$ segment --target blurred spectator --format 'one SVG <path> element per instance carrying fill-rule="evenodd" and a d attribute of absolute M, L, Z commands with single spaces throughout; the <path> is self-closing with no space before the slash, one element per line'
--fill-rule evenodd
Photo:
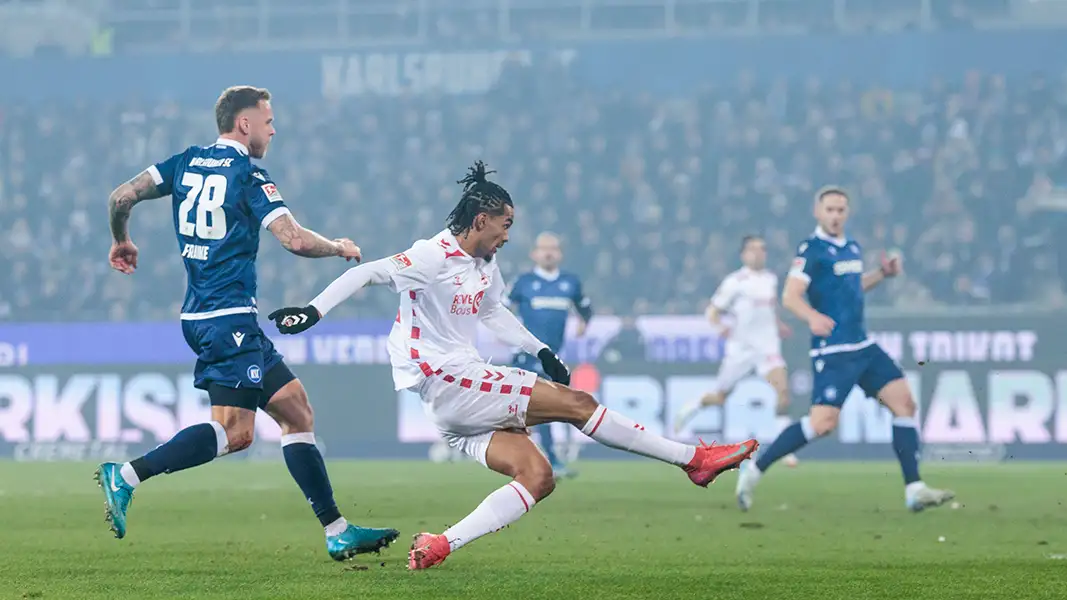
<path fill-rule="evenodd" d="M 621 315 L 698 312 L 722 276 L 737 265 L 737 241 L 744 233 L 763 232 L 768 242 L 772 267 L 783 273 L 798 242 L 812 231 L 811 193 L 825 182 L 844 185 L 854 192 L 854 218 L 848 232 L 867 247 L 869 262 L 891 248 L 904 252 L 907 275 L 871 296 L 870 303 L 913 307 L 936 303 L 956 305 L 1062 300 L 1067 251 L 1062 232 L 1067 213 L 1067 129 L 1060 123 L 1067 105 L 1064 81 L 1041 78 L 1020 81 L 971 73 L 958 82 L 933 81 L 921 92 L 856 88 L 848 82 L 762 82 L 745 75 L 731 88 L 710 89 L 688 97 L 660 98 L 588 91 L 558 70 L 512 65 L 502 88 L 483 97 L 412 97 L 341 103 L 277 104 L 279 134 L 265 163 L 300 221 L 331 236 L 350 236 L 374 259 L 405 249 L 412 240 L 437 232 L 460 192 L 455 182 L 474 159 L 484 158 L 516 200 L 518 215 L 510 246 L 499 255 L 505 275 L 517 273 L 538 230 L 551 229 L 563 235 L 568 268 L 581 273 L 599 309 Z M 104 206 L 109 190 L 155 160 L 215 137 L 212 115 L 202 107 L 72 104 L 0 107 L 0 208 L 3 212 L 0 318 L 23 320 L 76 319 L 175 319 L 182 299 L 184 278 L 168 200 L 144 203 L 134 211 L 131 233 L 142 251 L 139 272 L 128 278 L 106 268 L 109 237 Z M 290 256 L 266 233 L 259 263 L 259 306 L 267 308 L 306 301 L 347 267 L 341 260 L 307 260 Z M 388 317 L 395 313 L 395 298 L 383 290 L 368 290 L 338 309 L 338 315 Z"/>

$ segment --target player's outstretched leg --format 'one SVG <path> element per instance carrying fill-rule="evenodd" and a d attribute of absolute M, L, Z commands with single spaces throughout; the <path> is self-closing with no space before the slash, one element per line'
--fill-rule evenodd
<path fill-rule="evenodd" d="M 334 499 L 332 488 L 322 456 L 315 442 L 313 413 L 303 386 L 283 363 L 279 363 L 264 378 L 264 391 L 274 390 L 265 409 L 280 425 L 283 433 L 281 441 L 283 454 L 287 468 L 308 501 L 325 531 L 327 550 L 332 559 L 342 561 L 361 553 L 378 552 L 397 539 L 399 532 L 394 529 L 365 528 L 349 524 L 342 515 Z"/>
<path fill-rule="evenodd" d="M 768 448 L 753 462 L 742 468 L 736 486 L 735 493 L 739 508 L 745 512 L 751 508 L 754 490 L 762 475 L 776 462 L 794 454 L 813 440 L 833 430 L 836 426 L 840 410 L 837 406 L 813 405 L 809 415 L 785 428 Z"/>
<path fill-rule="evenodd" d="M 905 483 L 905 502 L 908 509 L 914 512 L 919 512 L 929 507 L 939 506 L 954 498 L 953 491 L 930 488 L 922 481 L 919 471 L 920 442 L 916 418 L 916 407 L 905 378 L 898 378 L 885 385 L 878 393 L 878 398 L 894 415 L 892 431 L 894 449 L 901 467 Z"/>
<path fill-rule="evenodd" d="M 501 529 L 516 521 L 554 490 L 555 482 L 551 466 L 526 433 L 518 431 L 497 431 L 471 439 L 470 444 L 484 448 L 484 463 L 494 471 L 512 477 L 512 481 L 490 494 L 473 512 L 441 534 L 422 533 L 415 535 L 409 554 L 409 569 L 416 570 L 429 568 L 440 564 L 455 550 L 483 536 Z"/>
<path fill-rule="evenodd" d="M 758 448 L 756 440 L 748 440 L 740 444 L 692 446 L 673 441 L 647 431 L 643 426 L 623 415 L 598 404 L 590 394 L 539 379 L 533 388 L 527 411 L 526 422 L 531 425 L 553 422 L 565 422 L 580 428 L 582 432 L 603 445 L 666 462 L 681 467 L 695 484 L 706 488 L 720 473 L 736 468 Z"/>
<path fill-rule="evenodd" d="M 139 458 L 123 464 L 113 463 L 103 463 L 97 468 L 95 477 L 104 494 L 107 523 L 117 539 L 126 536 L 126 517 L 135 488 L 141 483 L 159 474 L 176 472 L 202 465 L 220 456 L 246 448 L 252 441 L 255 412 L 230 406 L 224 407 L 212 406 L 212 422 L 194 425 L 179 431 L 173 438 Z"/>

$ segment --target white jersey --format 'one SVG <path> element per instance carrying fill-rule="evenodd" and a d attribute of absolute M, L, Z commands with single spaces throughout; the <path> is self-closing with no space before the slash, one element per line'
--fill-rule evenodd
<path fill-rule="evenodd" d="M 527 332 L 502 302 L 505 285 L 497 263 L 470 256 L 463 250 L 455 236 L 446 230 L 429 240 L 419 240 L 410 249 L 389 258 L 396 270 L 392 275 L 392 286 L 400 295 L 400 308 L 388 339 L 388 347 L 396 389 L 408 389 L 444 367 L 483 361 L 476 349 L 478 322 L 483 322 L 495 333 L 535 353 L 545 346 Z"/>
<path fill-rule="evenodd" d="M 473 257 L 465 252 L 454 235 L 446 230 L 428 240 L 417 241 L 406 251 L 349 269 L 309 303 L 323 316 L 357 291 L 369 284 L 387 285 L 400 294 L 400 307 L 387 342 L 396 390 L 409 389 L 434 375 L 451 381 L 458 373 L 471 374 L 475 366 L 483 362 L 475 347 L 479 321 L 505 343 L 536 356 L 546 345 L 531 334 L 503 304 L 504 282 L 496 263 Z M 501 383 L 508 375 L 485 369 L 477 389 L 487 394 L 496 390 L 506 397 L 516 385 L 510 381 Z M 521 371 L 512 378 L 525 382 L 516 390 L 523 392 L 532 384 Z M 463 376 L 458 383 L 461 388 L 470 389 L 474 381 Z"/>
<path fill-rule="evenodd" d="M 750 348 L 771 350 L 780 346 L 777 311 L 777 299 L 778 277 L 773 273 L 766 270 L 757 271 L 744 267 L 729 274 L 721 283 L 711 300 L 712 305 L 722 313 L 729 313 L 734 322 L 727 345 L 743 345 Z"/>

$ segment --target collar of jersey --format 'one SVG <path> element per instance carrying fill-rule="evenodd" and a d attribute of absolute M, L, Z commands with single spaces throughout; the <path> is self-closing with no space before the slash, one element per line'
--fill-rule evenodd
<path fill-rule="evenodd" d="M 240 142 L 233 140 L 225 138 L 220 137 L 216 140 L 215 145 L 221 145 L 231 147 L 239 151 L 241 154 L 246 155 L 248 154 L 248 150 L 246 146 Z"/>
<path fill-rule="evenodd" d="M 540 267 L 536 267 L 533 269 L 533 273 L 542 279 L 549 281 L 553 281 L 557 280 L 560 276 L 560 269 L 553 272 L 546 271 Z"/>
<path fill-rule="evenodd" d="M 844 247 L 847 243 L 847 238 L 843 237 L 835 237 L 830 235 L 820 226 L 816 228 L 814 233 L 815 237 L 832 243 L 839 247 Z"/>
<path fill-rule="evenodd" d="M 466 252 L 462 247 L 458 238 L 447 229 L 443 232 L 445 235 L 444 239 L 450 243 L 450 244 L 454 244 L 457 251 L 460 252 L 462 257 L 467 258 L 473 259 L 473 257 Z"/>

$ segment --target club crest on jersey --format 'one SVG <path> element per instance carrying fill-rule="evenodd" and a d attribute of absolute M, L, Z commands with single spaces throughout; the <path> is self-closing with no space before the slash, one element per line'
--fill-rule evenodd
<path fill-rule="evenodd" d="M 271 183 L 266 183 L 260 186 L 270 202 L 280 202 L 284 200 L 281 195 L 278 191 L 275 184 Z"/>
<path fill-rule="evenodd" d="M 250 365 L 247 371 L 247 376 L 249 380 L 253 383 L 258 383 L 261 381 L 262 375 L 260 367 L 257 365 Z"/>
<path fill-rule="evenodd" d="M 399 253 L 392 256 L 389 260 L 396 266 L 398 270 L 402 270 L 412 266 L 411 260 L 403 253 Z"/>

